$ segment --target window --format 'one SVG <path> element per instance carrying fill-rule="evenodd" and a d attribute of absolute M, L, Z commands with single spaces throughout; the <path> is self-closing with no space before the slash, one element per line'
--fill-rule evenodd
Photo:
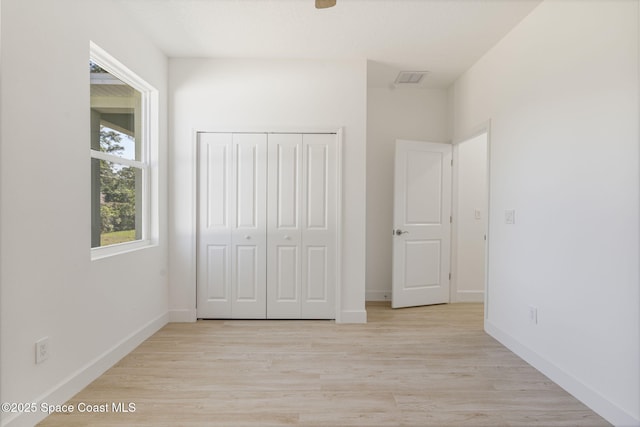
<path fill-rule="evenodd" d="M 151 111 L 157 112 L 157 91 L 97 46 L 91 43 L 89 64 L 90 88 L 90 107 L 91 199 L 91 245 L 93 258 L 150 245 L 151 241 L 151 180 L 150 153 L 153 143 L 151 136 Z"/>

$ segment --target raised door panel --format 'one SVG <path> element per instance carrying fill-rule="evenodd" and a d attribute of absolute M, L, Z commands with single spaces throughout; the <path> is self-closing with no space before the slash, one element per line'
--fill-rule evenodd
<path fill-rule="evenodd" d="M 268 233 L 267 302 L 267 318 L 300 318 L 300 312 L 302 279 L 301 274 L 301 206 L 302 134 L 270 134 L 268 142 Z"/>
<path fill-rule="evenodd" d="M 404 242 L 404 253 L 406 258 L 404 276 L 405 280 L 404 289 L 418 289 L 439 286 L 441 274 L 440 268 L 441 252 L 441 245 L 439 240 L 410 240 Z"/>
<path fill-rule="evenodd" d="M 208 301 L 226 302 L 230 301 L 229 294 L 229 279 L 230 275 L 228 269 L 228 245 L 206 245 L 206 274 L 202 277 L 206 287 L 206 296 Z"/>
<path fill-rule="evenodd" d="M 236 198 L 235 209 L 235 225 L 237 230 L 265 230 L 266 188 L 264 182 L 266 178 L 266 159 L 265 134 L 235 134 L 234 138 L 235 182 L 234 194 Z"/>
<path fill-rule="evenodd" d="M 443 153 L 417 150 L 410 150 L 404 158 L 406 171 L 406 203 L 404 223 L 414 225 L 442 224 L 442 195 Z"/>
<path fill-rule="evenodd" d="M 328 248 L 325 246 L 306 246 L 306 301 L 309 302 L 311 301 L 324 303 L 328 301 L 329 297 L 329 283 L 328 279 L 329 273 L 329 265 Z"/>
<path fill-rule="evenodd" d="M 306 230 L 317 230 L 326 231 L 329 226 L 328 216 L 329 214 L 328 210 L 330 202 L 329 185 L 329 145 L 324 143 L 316 143 L 306 144 L 306 154 L 305 158 L 306 162 L 306 211 Z"/>
<path fill-rule="evenodd" d="M 271 143 L 275 145 L 275 160 L 271 165 L 275 173 L 275 193 L 274 193 L 276 205 L 275 226 L 276 230 L 297 230 L 299 227 L 299 211 L 300 205 L 299 201 L 300 185 L 300 140 L 299 135 L 285 135 L 281 136 L 273 136 L 276 140 L 271 139 Z"/>
<path fill-rule="evenodd" d="M 228 229 L 228 221 L 229 201 L 228 194 L 227 181 L 229 173 L 230 147 L 225 141 L 221 144 L 217 144 L 207 143 L 203 145 L 203 167 L 204 179 L 202 183 L 205 195 L 203 217 L 205 229 Z"/>
<path fill-rule="evenodd" d="M 253 245 L 236 245 L 236 251 L 234 271 L 236 279 L 236 293 L 235 295 L 236 301 L 241 302 L 255 303 L 259 301 L 260 294 L 259 290 L 262 280 L 260 280 L 259 253 L 259 248 Z"/>
<path fill-rule="evenodd" d="M 299 248 L 295 246 L 278 245 L 277 250 L 275 268 L 276 283 L 275 290 L 275 298 L 276 302 L 292 302 L 299 301 L 300 265 L 298 252 Z"/>

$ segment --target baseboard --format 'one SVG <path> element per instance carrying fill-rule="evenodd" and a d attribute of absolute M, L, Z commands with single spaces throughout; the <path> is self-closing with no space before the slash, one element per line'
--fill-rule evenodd
<path fill-rule="evenodd" d="M 391 290 L 367 290 L 366 293 L 365 297 L 365 301 L 391 301 Z"/>
<path fill-rule="evenodd" d="M 613 425 L 620 427 L 640 426 L 640 420 L 610 401 L 595 390 L 568 374 L 557 366 L 497 327 L 486 319 L 484 326 L 486 332 L 510 350 L 576 398 Z"/>
<path fill-rule="evenodd" d="M 466 291 L 457 291 L 455 294 L 455 299 L 451 302 L 461 302 L 484 303 L 484 291 L 471 291 L 473 290 Z M 391 301 L 392 297 L 391 290 L 366 290 L 365 301 Z"/>
<path fill-rule="evenodd" d="M 366 310 L 343 310 L 338 318 L 336 318 L 336 323 L 367 323 L 367 315 Z"/>
<path fill-rule="evenodd" d="M 197 316 L 196 309 L 175 309 L 169 311 L 169 322 L 174 323 L 191 323 L 197 321 Z"/>
<path fill-rule="evenodd" d="M 161 328 L 169 322 L 169 313 L 164 313 L 129 335 L 104 353 L 75 372 L 50 390 L 33 400 L 40 407 L 42 402 L 52 405 L 59 405 L 63 404 L 101 375 Z M 2 427 L 23 427 L 32 426 L 43 420 L 48 414 L 39 411 L 31 413 L 22 413 L 2 420 Z"/>
<path fill-rule="evenodd" d="M 470 290 L 466 291 L 462 290 L 456 291 L 456 302 L 467 302 L 480 303 L 484 302 L 484 291 L 476 291 Z"/>

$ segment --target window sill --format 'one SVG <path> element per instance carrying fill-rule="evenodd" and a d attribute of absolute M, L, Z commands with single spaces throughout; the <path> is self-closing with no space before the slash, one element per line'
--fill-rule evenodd
<path fill-rule="evenodd" d="M 140 240 L 138 241 L 115 244 L 103 247 L 91 248 L 91 260 L 97 260 L 114 256 L 159 246 L 156 242 L 149 240 Z"/>

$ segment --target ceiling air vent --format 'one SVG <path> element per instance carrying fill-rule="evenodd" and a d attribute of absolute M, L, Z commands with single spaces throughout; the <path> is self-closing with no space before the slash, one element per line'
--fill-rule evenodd
<path fill-rule="evenodd" d="M 419 84 L 423 80 L 424 76 L 428 74 L 428 71 L 401 71 L 398 75 L 395 81 L 395 84 Z"/>

